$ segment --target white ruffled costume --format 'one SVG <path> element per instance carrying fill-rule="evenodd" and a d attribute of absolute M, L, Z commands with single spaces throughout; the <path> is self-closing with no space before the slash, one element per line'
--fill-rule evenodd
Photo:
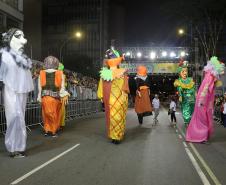
<path fill-rule="evenodd" d="M 25 111 L 27 99 L 28 92 L 32 91 L 34 89 L 33 84 L 32 77 L 30 69 L 32 64 L 31 65 L 31 60 L 24 55 L 19 50 L 16 51 L 17 47 L 14 47 L 14 44 L 17 45 L 17 43 L 11 43 L 15 39 L 20 40 L 17 38 L 12 38 L 11 42 L 10 40 L 10 48 L 5 48 L 1 50 L 2 56 L 1 60 L 0 73 L 0 81 L 3 81 L 4 85 L 3 93 L 4 95 L 4 103 L 6 119 L 7 127 L 5 138 L 5 143 L 6 147 L 9 152 L 24 152 L 26 148 L 26 137 L 27 139 L 25 120 Z M 26 43 L 26 39 L 22 38 L 22 42 Z M 19 32 L 23 32 L 19 30 Z"/>

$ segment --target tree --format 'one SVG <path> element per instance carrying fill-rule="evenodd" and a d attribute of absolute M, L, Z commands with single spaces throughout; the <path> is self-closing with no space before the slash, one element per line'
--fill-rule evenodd
<path fill-rule="evenodd" d="M 200 44 L 200 48 L 204 53 L 206 60 L 209 60 L 210 56 L 217 54 L 217 45 L 219 40 L 222 36 L 222 32 L 224 28 L 223 24 L 226 19 L 226 0 L 196 0 L 188 1 L 176 0 L 174 1 L 165 3 L 162 9 L 172 16 L 172 13 L 175 18 L 182 18 L 185 22 L 190 24 L 191 28 L 193 28 L 190 34 L 194 37 L 195 36 L 199 37 Z"/>

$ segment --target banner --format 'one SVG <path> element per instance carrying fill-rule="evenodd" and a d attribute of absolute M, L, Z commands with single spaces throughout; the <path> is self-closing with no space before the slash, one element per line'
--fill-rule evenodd
<path fill-rule="evenodd" d="M 156 74 L 163 73 L 177 73 L 178 64 L 176 63 L 123 63 L 119 65 L 121 66 L 120 67 L 128 69 L 128 73 L 136 73 L 137 66 L 142 65 L 146 66 L 148 70 L 148 73 L 152 73 Z"/>
<path fill-rule="evenodd" d="M 128 73 L 134 73 L 138 72 L 135 70 L 137 70 L 137 66 L 142 65 L 146 66 L 148 71 L 148 73 L 153 73 L 153 64 L 149 63 L 122 63 L 121 62 L 120 67 L 125 68 L 128 70 Z"/>
<path fill-rule="evenodd" d="M 178 64 L 176 63 L 155 63 L 154 66 L 153 73 L 177 73 Z"/>

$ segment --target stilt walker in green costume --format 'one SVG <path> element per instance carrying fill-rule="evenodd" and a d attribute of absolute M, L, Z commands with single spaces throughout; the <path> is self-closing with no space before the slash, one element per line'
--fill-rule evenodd
<path fill-rule="evenodd" d="M 179 78 L 175 80 L 174 85 L 177 89 L 179 94 L 179 100 L 181 105 L 181 109 L 185 125 L 185 127 L 187 127 L 190 121 L 192 114 L 194 110 L 195 100 L 195 84 L 192 78 L 190 77 L 188 77 L 188 67 L 187 69 L 188 64 L 187 61 L 180 60 L 178 69 L 179 77 Z"/>

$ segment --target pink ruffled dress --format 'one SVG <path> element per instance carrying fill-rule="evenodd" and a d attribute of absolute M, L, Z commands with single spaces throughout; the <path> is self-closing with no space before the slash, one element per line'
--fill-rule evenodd
<path fill-rule="evenodd" d="M 215 75 L 208 65 L 206 66 L 204 70 L 205 72 L 205 76 L 199 89 L 197 94 L 195 106 L 193 114 L 190 122 L 186 132 L 186 141 L 195 142 L 203 142 L 207 141 L 213 132 L 213 116 L 214 104 L 214 100 L 215 82 L 217 79 Z"/>

